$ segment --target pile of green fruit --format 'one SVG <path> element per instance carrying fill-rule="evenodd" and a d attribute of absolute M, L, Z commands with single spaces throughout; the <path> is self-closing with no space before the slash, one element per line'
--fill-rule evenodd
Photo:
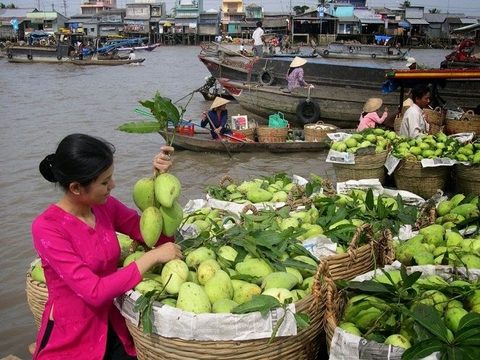
<path fill-rule="evenodd" d="M 480 142 L 477 141 L 473 143 L 467 143 L 459 146 L 457 152 L 450 158 L 463 162 L 468 162 L 474 165 L 480 165 Z"/>
<path fill-rule="evenodd" d="M 480 269 L 480 235 L 478 231 L 478 225 L 480 211 L 478 205 L 479 197 L 471 197 L 467 198 L 462 194 L 457 194 L 450 199 L 440 202 L 437 208 L 438 217 L 435 224 L 430 225 L 419 230 L 419 234 L 406 241 L 401 242 L 396 244 L 396 258 L 405 265 L 425 265 L 429 264 L 442 265 L 446 265 L 476 269 Z M 466 235 L 462 236 L 459 232 L 459 228 L 463 230 Z"/>
<path fill-rule="evenodd" d="M 232 182 L 228 185 L 214 186 L 207 187 L 207 193 L 215 199 L 233 202 L 243 204 L 252 203 L 275 202 L 285 202 L 289 200 L 289 196 L 294 199 L 300 198 L 303 192 L 294 182 L 292 178 L 281 172 L 270 177 L 258 178 L 244 181 L 238 185 Z"/>
<path fill-rule="evenodd" d="M 444 133 L 436 133 L 438 134 L 421 136 L 413 139 L 401 137 L 395 141 L 391 154 L 398 158 L 403 159 L 417 160 L 447 157 L 453 158 L 458 151 L 461 144 L 455 139 L 447 137 Z"/>
<path fill-rule="evenodd" d="M 141 233 L 146 245 L 151 248 L 156 244 L 161 234 L 172 237 L 183 220 L 183 209 L 177 200 L 181 191 L 181 185 L 179 180 L 173 175 L 169 173 L 163 173 L 151 178 L 142 178 L 135 183 L 133 190 L 133 199 L 135 204 L 142 212 L 140 224 Z"/>
<path fill-rule="evenodd" d="M 159 274 L 150 273 L 145 275 L 144 280 L 137 285 L 135 289 L 142 294 L 155 293 L 159 296 L 160 302 L 192 313 L 228 313 L 235 312 L 236 307 L 249 301 L 256 295 L 266 295 L 276 298 L 279 303 L 299 301 L 311 292 L 314 272 L 317 264 L 315 260 L 308 256 L 282 253 L 283 263 L 291 263 L 293 266 L 286 266 L 247 254 L 241 247 L 233 245 L 203 246 L 185 251 L 187 255 L 184 261 L 176 259 L 165 264 Z"/>
<path fill-rule="evenodd" d="M 331 143 L 330 149 L 341 152 L 356 153 L 360 149 L 365 148 L 374 147 L 377 154 L 388 149 L 390 143 L 395 140 L 397 136 L 394 131 L 385 130 L 378 128 L 373 129 L 368 129 L 359 133 L 355 133 L 343 141 L 339 141 Z"/>
<path fill-rule="evenodd" d="M 399 270 L 392 270 L 376 276 L 371 280 L 360 282 L 352 281 L 347 286 L 348 300 L 339 327 L 347 332 L 364 338 L 371 341 L 388 344 L 406 349 L 413 347 L 410 352 L 419 350 L 426 347 L 424 340 L 440 342 L 440 346 L 431 352 L 444 350 L 442 346 L 443 341 L 454 351 L 454 347 L 474 346 L 478 348 L 478 343 L 462 343 L 473 333 L 465 333 L 466 328 L 471 326 L 476 327 L 475 334 L 478 338 L 478 323 L 480 316 L 480 283 L 476 281 L 471 281 L 465 278 L 460 279 L 446 278 L 436 275 L 423 276 L 421 272 L 417 271 L 407 275 L 406 268 Z M 429 332 L 435 327 L 443 330 Z M 426 353 L 418 358 L 423 357 L 430 353 Z M 475 323 L 467 324 L 470 320 Z"/>

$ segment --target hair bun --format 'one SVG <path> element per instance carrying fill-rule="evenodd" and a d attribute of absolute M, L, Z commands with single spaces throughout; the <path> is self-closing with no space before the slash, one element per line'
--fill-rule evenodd
<path fill-rule="evenodd" d="M 53 183 L 57 182 L 57 180 L 55 176 L 53 171 L 53 167 L 55 163 L 55 154 L 50 154 L 45 157 L 41 162 L 39 166 L 39 170 L 43 177 L 48 181 Z"/>

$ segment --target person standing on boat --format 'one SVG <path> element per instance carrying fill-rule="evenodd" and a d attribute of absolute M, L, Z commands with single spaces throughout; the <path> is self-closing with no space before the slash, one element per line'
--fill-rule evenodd
<path fill-rule="evenodd" d="M 388 109 L 385 105 L 384 110 L 382 115 L 380 115 L 380 109 L 383 104 L 383 100 L 379 98 L 369 98 L 364 105 L 362 113 L 359 120 L 359 124 L 356 131 L 362 131 L 369 128 L 375 128 L 377 124 L 381 124 L 387 119 L 388 115 Z"/>
<path fill-rule="evenodd" d="M 253 47 L 254 55 L 258 57 L 262 57 L 263 55 L 263 48 L 265 41 L 264 31 L 262 27 L 262 22 L 258 21 L 256 24 L 257 27 L 253 33 L 252 37 L 254 42 Z"/>
<path fill-rule="evenodd" d="M 314 87 L 308 84 L 304 81 L 304 69 L 301 67 L 307 63 L 306 59 L 296 56 L 292 61 L 289 67 L 288 73 L 286 78 L 288 82 L 288 90 L 291 91 L 294 89 L 301 87 Z"/>
<path fill-rule="evenodd" d="M 216 97 L 213 102 L 211 106 L 209 111 L 202 113 L 201 127 L 205 127 L 210 124 L 210 132 L 213 139 L 219 139 L 220 135 L 225 135 L 223 134 L 231 135 L 231 130 L 227 127 L 228 116 L 228 112 L 225 105 L 231 101 L 225 99 L 221 97 Z"/>
<path fill-rule="evenodd" d="M 121 359 L 125 360 L 136 359 L 136 353 L 132 338 L 128 331 L 125 321 L 112 300 L 133 288 L 142 281 L 142 276 L 154 267 L 174 259 L 183 258 L 180 248 L 171 237 L 160 236 L 155 248 L 148 251 L 125 267 L 117 268 L 121 253 L 116 232 L 122 232 L 138 242 L 144 242 L 140 230 L 140 216 L 137 211 L 128 207 L 110 194 L 115 187 L 113 145 L 99 138 L 83 134 L 70 134 L 62 140 L 54 153 L 47 156 L 40 162 L 39 169 L 43 177 L 50 182 L 60 185 L 64 192 L 58 202 L 47 207 L 32 223 L 33 244 L 41 260 L 49 292 L 36 342 L 36 348 L 33 356 L 34 360 L 63 359 L 90 360 Z M 163 146 L 153 160 L 153 168 L 160 172 L 166 172 L 173 165 L 169 155 L 174 151 L 170 146 Z"/>
<path fill-rule="evenodd" d="M 130 50 L 130 52 L 128 58 L 130 60 L 134 60 L 136 59 L 136 55 L 134 51 L 134 49 Z"/>
<path fill-rule="evenodd" d="M 422 134 L 428 133 L 429 128 L 429 124 L 427 123 L 423 109 L 428 107 L 430 101 L 431 93 L 428 87 L 424 84 L 420 84 L 411 89 L 411 95 L 413 103 L 410 106 L 405 112 L 401 123 L 399 135 L 407 137 L 415 138 Z"/>

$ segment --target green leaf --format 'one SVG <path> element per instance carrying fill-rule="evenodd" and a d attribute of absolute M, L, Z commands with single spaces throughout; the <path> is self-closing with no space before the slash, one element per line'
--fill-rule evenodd
<path fill-rule="evenodd" d="M 239 305 L 232 310 L 232 314 L 243 314 L 258 311 L 264 316 L 272 309 L 281 306 L 280 302 L 275 298 L 271 296 L 265 295 L 254 295 L 251 300 Z"/>
<path fill-rule="evenodd" d="M 159 131 L 160 131 L 161 127 L 159 123 L 154 121 L 155 122 L 131 122 L 123 124 L 118 127 L 118 130 L 129 133 L 155 133 Z"/>
<path fill-rule="evenodd" d="M 474 346 L 479 345 L 480 347 L 480 328 L 473 328 L 465 329 L 464 327 L 463 331 L 457 333 L 455 337 L 455 344 L 457 344 L 463 346 Z"/>
<path fill-rule="evenodd" d="M 374 197 L 372 189 L 368 189 L 367 193 L 366 194 L 365 204 L 368 210 L 373 210 L 375 205 L 374 204 Z"/>
<path fill-rule="evenodd" d="M 434 335 L 440 339 L 445 343 L 448 343 L 447 329 L 437 310 L 432 306 L 421 304 L 417 304 L 413 311 L 405 310 L 405 312 L 411 316 L 417 322 L 424 327 Z"/>
<path fill-rule="evenodd" d="M 405 351 L 402 356 L 402 360 L 411 360 L 420 359 L 425 357 L 433 353 L 441 350 L 443 345 L 439 339 L 434 338 L 426 340 L 417 343 L 410 348 Z"/>
<path fill-rule="evenodd" d="M 355 281 L 351 281 L 348 286 L 349 289 L 355 289 L 359 290 L 363 292 L 374 292 L 380 294 L 389 294 L 393 292 L 395 290 L 392 285 L 380 283 L 376 281 L 370 280 L 359 282 Z"/>
<path fill-rule="evenodd" d="M 416 271 L 407 276 L 407 277 L 403 282 L 403 288 L 408 288 L 415 284 L 417 280 L 421 277 L 422 273 L 423 272 L 417 271 Z M 401 267 L 404 268 L 404 266 Z"/>
<path fill-rule="evenodd" d="M 302 313 L 295 313 L 294 315 L 296 322 L 298 328 L 301 329 L 307 328 L 310 324 L 310 319 L 308 314 Z"/>
<path fill-rule="evenodd" d="M 464 316 L 460 321 L 457 333 L 459 333 L 463 330 L 468 328 L 475 327 L 480 328 L 480 314 L 471 312 Z"/>

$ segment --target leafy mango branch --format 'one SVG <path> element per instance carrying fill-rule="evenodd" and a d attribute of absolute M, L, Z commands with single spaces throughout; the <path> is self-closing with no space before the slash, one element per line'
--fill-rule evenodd
<path fill-rule="evenodd" d="M 119 125 L 118 130 L 130 133 L 156 133 L 160 132 L 165 133 L 168 129 L 168 125 L 171 124 L 175 127 L 179 124 L 187 107 L 193 96 L 193 92 L 191 95 L 187 103 L 184 107 L 180 106 L 179 108 L 168 98 L 161 96 L 159 92 L 156 92 L 155 96 L 151 100 L 138 101 L 141 105 L 150 111 L 150 115 L 148 112 L 140 112 L 144 115 L 150 116 L 156 120 L 152 121 L 130 122 Z M 175 136 L 175 131 L 170 138 L 166 140 L 168 145 L 172 146 Z"/>

